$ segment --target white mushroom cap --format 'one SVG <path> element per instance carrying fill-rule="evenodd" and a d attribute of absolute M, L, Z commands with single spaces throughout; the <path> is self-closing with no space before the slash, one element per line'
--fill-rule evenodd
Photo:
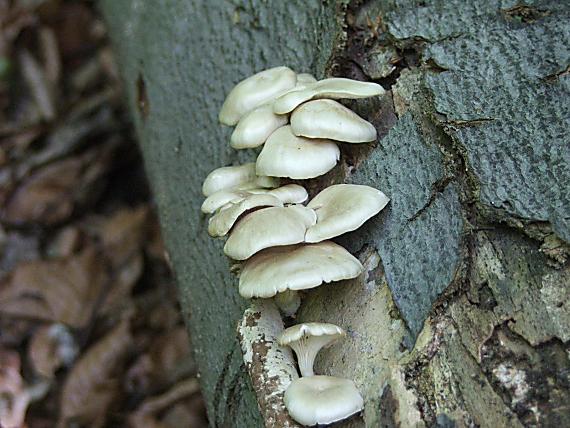
<path fill-rule="evenodd" d="M 236 221 L 246 212 L 259 207 L 279 207 L 283 206 L 283 202 L 275 196 L 266 193 L 262 194 L 252 194 L 240 201 L 235 203 L 230 201 L 229 206 L 221 210 L 209 219 L 208 232 L 211 237 L 218 237 L 225 236 L 231 229 Z"/>
<path fill-rule="evenodd" d="M 295 136 L 292 132 L 290 126 L 285 126 L 278 129 L 269 137 L 257 159 L 256 170 L 258 174 L 276 177 L 288 177 L 296 179 L 306 179 L 323 175 L 335 166 L 340 157 L 340 151 L 336 143 L 329 140 L 319 139 L 310 139 Z"/>
<path fill-rule="evenodd" d="M 277 338 L 279 344 L 283 346 L 289 346 L 294 350 L 297 356 L 301 376 L 314 376 L 313 367 L 314 359 L 321 348 L 327 346 L 338 339 L 345 336 L 344 330 L 336 325 L 327 323 L 312 322 L 295 325 L 284 330 Z"/>
<path fill-rule="evenodd" d="M 301 245 L 286 247 L 269 248 L 256 254 L 247 261 L 243 267 L 239 281 L 239 294 L 245 298 L 268 298 L 289 290 L 301 290 L 313 288 L 325 283 L 358 277 L 363 269 L 361 263 L 345 249 L 341 246 L 330 241 L 326 241 L 315 244 Z"/>
<path fill-rule="evenodd" d="M 295 184 L 289 184 L 268 191 L 268 193 L 279 198 L 285 204 L 299 204 L 305 202 L 308 198 L 308 194 L 305 188 L 299 185 Z"/>
<path fill-rule="evenodd" d="M 230 138 L 230 144 L 232 148 L 239 149 L 253 148 L 263 145 L 269 136 L 278 128 L 287 124 L 288 120 L 287 115 L 278 115 L 274 113 L 271 104 L 265 104 L 248 113 L 240 119 Z"/>
<path fill-rule="evenodd" d="M 291 205 L 287 207 L 276 207 L 264 208 L 247 215 L 236 224 L 224 247 L 224 253 L 231 258 L 237 260 L 244 260 L 261 250 L 269 247 L 295 244 L 303 241 L 307 229 L 316 223 L 316 215 L 313 211 L 301 205 Z"/>
<path fill-rule="evenodd" d="M 326 138 L 334 140 L 352 143 L 370 142 L 376 139 L 376 130 L 373 125 L 360 117 L 352 111 L 341 104 L 332 100 L 323 99 L 321 100 L 316 100 L 305 103 L 295 109 L 291 117 L 291 125 L 292 131 L 295 135 L 311 138 Z"/>
<path fill-rule="evenodd" d="M 318 424 L 329 424 L 344 419 L 361 411 L 364 405 L 363 399 L 353 382 L 347 379 L 318 375 L 320 376 L 304 377 L 294 380 L 284 394 L 284 403 L 291 417 L 297 422 L 306 426 L 312 426 Z"/>
<path fill-rule="evenodd" d="M 234 87 L 228 95 L 223 104 L 219 116 L 219 121 L 224 124 L 232 126 L 239 122 L 241 117 L 250 111 L 270 100 L 282 92 L 294 87 L 296 85 L 297 77 L 295 73 L 287 67 L 281 66 L 265 70 L 243 80 Z"/>
<path fill-rule="evenodd" d="M 218 168 L 209 173 L 204 182 L 202 187 L 202 191 L 205 196 L 209 196 L 215 193 L 223 190 L 238 189 L 245 189 L 259 187 L 277 187 L 280 182 L 273 177 L 265 177 L 256 175 L 256 168 L 255 163 L 247 163 L 242 165 L 225 167 Z"/>
<path fill-rule="evenodd" d="M 375 83 L 357 81 L 344 78 L 328 78 L 300 88 L 294 88 L 280 96 L 273 102 L 273 111 L 278 114 L 283 114 L 291 112 L 300 104 L 309 100 L 319 98 L 343 99 L 350 98 L 366 98 L 381 95 L 385 92 L 381 86 Z"/>
<path fill-rule="evenodd" d="M 234 189 L 218 191 L 207 197 L 203 203 L 201 209 L 202 213 L 212 213 L 230 203 L 234 204 L 240 202 L 252 194 L 263 194 L 267 193 L 280 199 L 283 204 L 297 204 L 305 202 L 308 198 L 308 194 L 305 188 L 296 184 L 290 184 L 283 186 L 272 189 L 254 188 L 243 190 Z M 248 187 L 246 185 L 241 187 Z"/>
<path fill-rule="evenodd" d="M 365 222 L 384 208 L 390 200 L 380 191 L 369 186 L 349 184 L 338 184 L 326 188 L 311 200 L 307 206 L 317 212 L 317 223 L 308 230 L 305 238 L 305 242 L 319 242 L 357 229 Z"/>

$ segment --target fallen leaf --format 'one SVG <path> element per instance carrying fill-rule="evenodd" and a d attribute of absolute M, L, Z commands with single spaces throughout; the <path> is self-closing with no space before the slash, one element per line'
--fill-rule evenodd
<path fill-rule="evenodd" d="M 67 327 L 61 324 L 53 324 L 42 326 L 35 331 L 30 341 L 28 348 L 28 358 L 35 372 L 40 375 L 47 378 L 52 378 L 57 370 L 63 366 L 70 366 L 76 358 L 79 352 L 78 346 L 73 336 L 67 328 Z"/>
<path fill-rule="evenodd" d="M 35 261 L 19 264 L 0 292 L 0 313 L 29 318 L 40 319 L 63 323 L 71 327 L 80 328 L 85 327 L 93 314 L 94 307 L 107 281 L 107 273 L 100 256 L 91 246 L 79 254 L 62 260 Z"/>
<path fill-rule="evenodd" d="M 109 333 L 89 349 L 74 366 L 67 377 L 62 391 L 60 409 L 60 426 L 64 426 L 72 421 L 92 426 L 103 423 L 112 402 L 118 397 L 118 380 L 113 378 L 132 343 L 132 339 L 128 320 L 123 320 Z"/>
<path fill-rule="evenodd" d="M 10 350 L 0 349 L 0 426 L 3 428 L 19 428 L 24 426 L 24 422 L 25 416 L 30 399 L 30 395 L 26 389 L 24 382 L 20 374 L 20 358 L 18 353 Z"/>
<path fill-rule="evenodd" d="M 165 428 L 165 425 L 157 421 L 156 417 L 158 413 L 171 406 L 175 403 L 198 392 L 199 386 L 197 379 L 191 378 L 180 382 L 163 394 L 159 396 L 150 398 L 144 401 L 129 417 L 129 424 L 134 428 Z"/>
<path fill-rule="evenodd" d="M 87 200 L 94 201 L 94 196 L 91 192 L 95 191 L 97 182 L 109 167 L 107 159 L 112 149 L 110 144 L 102 147 L 97 147 L 81 155 L 52 163 L 40 168 L 17 186 L 8 198 L 2 213 L 2 217 L 5 222 L 16 225 L 23 225 L 29 223 L 52 225 L 59 223 L 69 218 L 77 205 L 81 205 Z"/>

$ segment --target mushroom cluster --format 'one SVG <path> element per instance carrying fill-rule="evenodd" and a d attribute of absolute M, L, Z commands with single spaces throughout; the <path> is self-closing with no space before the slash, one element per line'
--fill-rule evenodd
<path fill-rule="evenodd" d="M 340 143 L 366 143 L 376 140 L 376 128 L 334 99 L 376 97 L 384 92 L 380 85 L 341 78 L 331 78 L 318 81 L 309 74 L 297 74 L 287 67 L 275 67 L 256 74 L 238 83 L 228 95 L 219 114 L 220 123 L 235 127 L 230 140 L 231 146 L 236 149 L 263 147 L 254 163 L 219 168 L 211 172 L 204 181 L 202 191 L 206 197 L 201 211 L 210 215 L 207 232 L 213 237 L 227 237 L 223 252 L 230 258 L 241 263 L 239 294 L 245 298 L 273 298 L 283 314 L 293 317 L 300 304 L 299 292 L 328 283 L 358 277 L 363 269 L 361 263 L 344 248 L 329 239 L 357 229 L 386 206 L 389 200 L 381 191 L 367 186 L 351 184 L 338 184 L 327 187 L 310 200 L 306 189 L 298 184 L 283 184 L 281 179 L 313 179 L 330 171 L 340 159 Z M 292 382 L 284 395 L 284 403 L 291 417 L 301 424 L 310 425 L 331 423 L 345 418 L 362 410 L 363 400 L 352 381 L 329 376 L 314 375 L 312 367 L 315 356 L 320 348 L 345 335 L 339 326 L 321 323 L 305 323 L 286 328 L 278 339 L 280 346 L 288 345 L 296 352 L 302 377 Z"/>

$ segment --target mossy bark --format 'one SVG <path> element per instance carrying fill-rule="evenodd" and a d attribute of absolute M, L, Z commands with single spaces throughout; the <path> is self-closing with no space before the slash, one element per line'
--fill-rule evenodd
<path fill-rule="evenodd" d="M 569 308 L 570 156 L 568 139 L 570 80 L 568 72 L 570 8 L 564 2 L 493 0 L 475 2 L 394 0 L 360 2 L 274 1 L 182 1 L 100 0 L 120 62 L 131 111 L 158 206 L 165 238 L 179 283 L 181 305 L 187 316 L 212 426 L 263 426 L 236 336 L 236 327 L 247 303 L 240 299 L 220 242 L 207 238 L 205 217 L 200 214 L 202 180 L 213 168 L 254 159 L 253 151 L 236 152 L 228 146 L 230 130 L 217 124 L 217 113 L 226 93 L 237 81 L 263 68 L 285 64 L 300 72 L 312 72 L 319 78 L 335 75 L 379 82 L 389 91 L 381 99 L 353 102 L 350 106 L 377 126 L 380 140 L 372 146 L 345 145 L 339 166 L 326 176 L 307 183 L 312 194 L 333 182 L 352 182 L 377 186 L 391 197 L 390 207 L 360 230 L 339 240 L 366 265 L 366 273 L 357 280 L 321 287 L 305 294 L 298 319 L 334 322 L 349 330 L 348 339 L 320 353 L 315 371 L 354 379 L 366 398 L 364 417 L 350 420 L 345 426 L 569 426 L 570 422 Z"/>

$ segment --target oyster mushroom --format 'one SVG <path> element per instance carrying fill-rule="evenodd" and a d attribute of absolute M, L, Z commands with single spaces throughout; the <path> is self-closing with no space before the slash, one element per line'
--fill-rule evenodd
<path fill-rule="evenodd" d="M 298 378 L 291 383 L 284 395 L 284 403 L 291 417 L 296 421 L 304 425 L 309 426 L 320 424 L 330 424 L 347 418 L 361 411 L 363 407 L 363 399 L 353 382 L 348 379 L 329 376 L 316 375 L 316 376 Z"/>
<path fill-rule="evenodd" d="M 307 230 L 305 241 L 310 243 L 322 241 L 357 229 L 386 206 L 389 200 L 385 194 L 378 190 L 368 186 L 351 184 L 338 184 L 326 188 L 318 194 L 308 203 L 307 207 L 313 209 L 317 214 L 317 223 Z"/>
<path fill-rule="evenodd" d="M 219 121 L 226 125 L 232 126 L 238 123 L 241 117 L 257 107 L 265 103 L 284 91 L 295 87 L 297 80 L 296 74 L 287 67 L 281 66 L 262 71 L 241 81 L 230 91 L 223 104 L 219 114 Z"/>
<path fill-rule="evenodd" d="M 234 227 L 224 247 L 224 253 L 231 258 L 237 260 L 246 260 L 257 252 L 269 247 L 295 244 L 303 242 L 307 228 L 315 224 L 316 218 L 315 212 L 301 205 L 291 205 L 286 207 L 277 207 L 263 208 L 245 216 Z"/>
<path fill-rule="evenodd" d="M 375 127 L 370 123 L 360 117 L 352 111 L 336 101 L 325 99 L 306 102 L 295 109 L 291 117 L 291 126 L 292 132 L 296 135 L 311 138 L 325 138 L 333 140 L 351 143 L 360 143 L 374 141 L 377 135 Z"/>
<path fill-rule="evenodd" d="M 322 98 L 337 99 L 345 99 L 366 98 L 381 95 L 385 92 L 381 86 L 375 83 L 357 81 L 344 78 L 329 78 L 312 83 L 300 88 L 294 88 L 279 96 L 273 103 L 273 111 L 277 114 L 285 114 L 291 112 L 299 105 L 312 99 Z"/>
<path fill-rule="evenodd" d="M 277 177 L 289 177 L 295 179 L 304 179 L 313 178 L 324 174 L 333 168 L 340 158 L 340 151 L 336 143 L 329 140 L 319 139 L 310 139 L 295 136 L 292 132 L 290 126 L 285 126 L 278 129 L 269 137 L 256 161 L 256 174 Z"/>
<path fill-rule="evenodd" d="M 265 188 L 263 187 L 273 188 L 279 186 L 279 180 L 273 177 L 257 176 L 255 170 L 255 163 L 247 163 L 242 165 L 217 168 L 208 174 L 202 185 L 202 191 L 205 196 L 209 196 L 217 192 L 224 190 L 238 189 L 239 190 L 258 187 Z"/>

